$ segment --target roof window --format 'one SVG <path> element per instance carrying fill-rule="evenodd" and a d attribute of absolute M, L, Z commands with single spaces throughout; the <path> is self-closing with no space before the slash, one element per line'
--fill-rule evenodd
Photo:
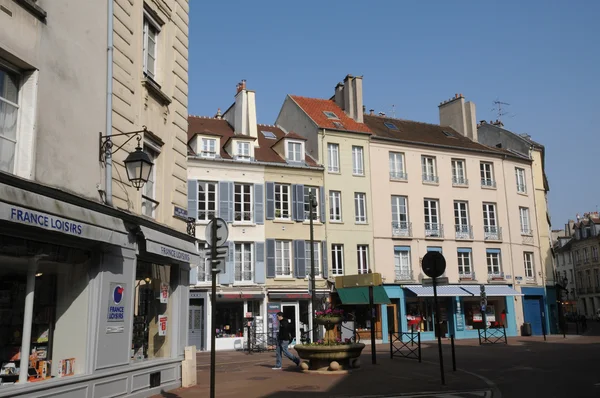
<path fill-rule="evenodd" d="M 390 122 L 385 122 L 384 124 L 388 129 L 393 130 L 399 130 L 398 127 L 394 124 Z"/>
<path fill-rule="evenodd" d="M 273 132 L 269 131 L 261 131 L 261 132 L 265 138 L 275 140 L 276 138 L 275 134 Z"/>
<path fill-rule="evenodd" d="M 330 111 L 323 111 L 323 112 L 328 119 L 339 119 L 335 113 Z"/>

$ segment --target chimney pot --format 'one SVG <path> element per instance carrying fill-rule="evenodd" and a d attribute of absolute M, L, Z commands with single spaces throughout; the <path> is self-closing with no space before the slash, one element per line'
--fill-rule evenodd
<path fill-rule="evenodd" d="M 370 109 L 369 111 L 370 115 L 374 115 L 374 109 Z"/>
<path fill-rule="evenodd" d="M 246 81 L 247 80 L 243 79 L 241 85 L 242 85 L 242 89 L 245 90 L 246 88 Z"/>
<path fill-rule="evenodd" d="M 459 95 L 455 93 L 455 99 L 459 97 Z"/>

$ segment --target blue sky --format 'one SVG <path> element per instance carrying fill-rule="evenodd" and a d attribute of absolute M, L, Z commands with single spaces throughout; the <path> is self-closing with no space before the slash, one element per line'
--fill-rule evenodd
<path fill-rule="evenodd" d="M 593 123 L 598 107 L 596 96 L 600 91 L 600 25 L 596 22 L 600 11 L 600 1 L 443 1 L 439 0 L 415 1 L 211 1 L 190 0 L 189 114 L 213 116 L 219 107 L 224 111 L 233 101 L 236 83 L 246 78 L 248 88 L 256 91 L 258 123 L 272 124 L 287 93 L 329 99 L 336 84 L 348 74 L 364 75 L 364 106 L 401 118 L 438 123 L 438 103 L 460 92 L 477 106 L 477 120 L 497 118 L 493 103 L 497 99 L 510 104 L 503 119 L 506 128 L 518 133 L 527 133 L 546 146 L 546 166 L 551 188 L 549 199 L 553 228 L 560 228 L 577 213 L 596 210 L 600 204 L 600 190 L 594 166 L 599 140 L 599 123 Z"/>

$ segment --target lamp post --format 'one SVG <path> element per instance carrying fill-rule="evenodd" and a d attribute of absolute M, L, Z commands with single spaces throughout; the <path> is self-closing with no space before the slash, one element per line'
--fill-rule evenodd
<path fill-rule="evenodd" d="M 313 213 L 317 206 L 316 197 L 315 199 L 314 195 L 312 188 L 309 192 L 309 208 L 310 242 L 310 250 L 311 272 L 310 284 L 311 284 L 312 321 L 313 325 L 312 332 L 312 343 L 316 342 L 318 339 L 318 331 L 315 323 L 316 303 L 315 278 L 314 246 L 314 234 Z"/>

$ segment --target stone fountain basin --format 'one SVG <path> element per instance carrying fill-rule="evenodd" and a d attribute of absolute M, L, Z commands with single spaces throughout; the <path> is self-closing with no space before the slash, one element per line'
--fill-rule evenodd
<path fill-rule="evenodd" d="M 359 356 L 366 345 L 362 343 L 351 343 L 353 344 L 327 345 L 319 345 L 315 346 L 303 345 L 296 345 L 294 348 L 301 359 L 310 361 L 302 366 L 303 370 L 308 372 L 333 373 L 346 372 L 353 368 L 356 368 L 360 366 Z"/>

